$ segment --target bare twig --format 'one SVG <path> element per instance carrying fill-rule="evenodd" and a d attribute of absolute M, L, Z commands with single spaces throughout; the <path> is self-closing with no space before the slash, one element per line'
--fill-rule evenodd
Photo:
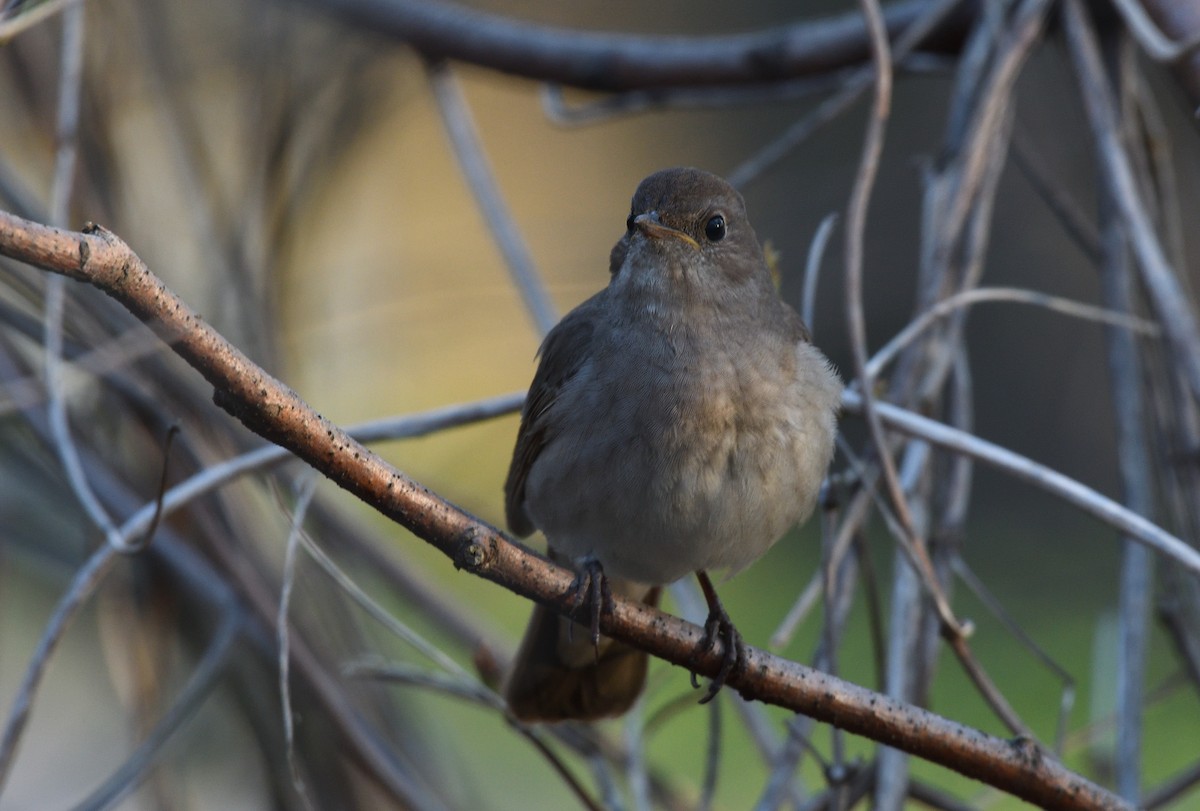
<path fill-rule="evenodd" d="M 1176 353 L 1181 371 L 1185 373 L 1193 397 L 1200 400 L 1200 329 L 1188 299 L 1154 229 L 1138 188 L 1129 157 L 1121 136 L 1112 91 L 1106 80 L 1095 34 L 1080 0 L 1065 0 L 1062 13 L 1067 40 L 1100 157 L 1098 164 L 1125 226 L 1149 298 Z"/>
<path fill-rule="evenodd" d="M 524 391 L 478 401 L 453 405 L 415 414 L 376 420 L 348 428 L 346 432 L 360 442 L 368 443 L 423 436 L 448 428 L 493 418 L 518 411 L 524 400 Z M 162 499 L 161 514 L 167 516 L 203 495 L 227 484 L 238 477 L 254 472 L 260 472 L 296 458 L 288 449 L 277 445 L 267 445 L 200 471 L 167 491 Z M 124 540 L 148 531 L 157 506 L 152 502 L 143 506 L 121 525 L 119 533 Z"/>
<path fill-rule="evenodd" d="M 288 616 L 291 595 L 295 579 L 296 551 L 299 545 L 305 515 L 312 501 L 319 480 L 317 476 L 311 474 L 302 484 L 297 496 L 287 540 L 276 626 L 280 699 L 287 761 L 293 787 L 304 808 L 312 811 L 314 805 L 302 775 L 300 763 L 296 755 L 294 729 L 295 722 L 292 704 L 289 673 L 290 663 L 290 621 Z"/>
<path fill-rule="evenodd" d="M 428 66 L 429 80 L 448 136 L 468 185 L 480 208 L 505 261 L 516 287 L 520 292 L 537 329 L 543 336 L 558 322 L 558 314 L 540 275 L 499 190 L 486 158 L 471 114 L 458 82 L 448 65 L 441 63 Z"/>
<path fill-rule="evenodd" d="M 91 595 L 110 569 L 116 557 L 116 548 L 109 544 L 102 544 L 76 573 L 68 589 L 60 599 L 50 619 L 46 624 L 13 700 L 0 742 L 0 790 L 2 790 L 16 755 L 32 706 L 33 700 L 40 685 L 50 658 L 80 607 Z"/>
<path fill-rule="evenodd" d="M 651 808 L 650 797 L 650 786 L 648 777 L 645 748 L 645 693 L 638 698 L 622 725 L 622 738 L 629 755 L 625 772 L 632 808 L 636 811 L 647 811 Z"/>
<path fill-rule="evenodd" d="M 970 434 L 890 404 L 880 402 L 875 404 L 881 418 L 890 428 L 925 440 L 935 445 L 967 455 L 1053 494 L 1175 561 L 1193 573 L 1200 574 L 1200 553 L 1186 543 L 1150 521 L 1077 481 L 1021 455 Z M 847 391 L 843 395 L 843 407 L 856 413 L 861 407 L 861 400 L 856 392 Z"/>
<path fill-rule="evenodd" d="M 1124 19 L 1128 30 L 1137 40 L 1142 47 L 1153 59 L 1163 62 L 1173 62 L 1194 51 L 1200 44 L 1200 33 L 1195 34 L 1186 41 L 1176 41 L 1167 36 L 1151 18 L 1136 0 L 1113 0 L 1113 4 Z"/>
<path fill-rule="evenodd" d="M 952 566 L 955 574 L 967 584 L 971 591 L 1014 637 L 1048 670 L 1062 683 L 1063 689 L 1055 737 L 1055 753 L 1062 755 L 1067 728 L 1068 716 L 1075 699 L 1075 681 L 1071 674 L 1034 641 L 1016 621 L 999 600 L 966 563 L 960 555 L 954 559 Z"/>
<path fill-rule="evenodd" d="M 1014 165 L 1019 169 L 1054 214 L 1065 231 L 1086 256 L 1099 263 L 1102 255 L 1101 239 L 1098 230 L 1090 218 L 1083 213 L 1079 202 L 1072 198 L 1059 179 L 1053 176 L 1041 157 L 1032 141 L 1018 121 L 1012 132 L 1011 153 Z"/>
<path fill-rule="evenodd" d="M 1068 316 L 1096 322 L 1127 331 L 1157 338 L 1161 331 L 1157 324 L 1128 313 L 1085 304 L 1074 300 L 1037 291 L 1015 288 L 988 287 L 965 290 L 943 299 L 930 308 L 923 311 L 873 355 L 866 366 L 873 378 L 904 349 L 939 320 L 947 317 L 959 309 L 986 302 L 1008 302 L 1040 307 Z"/>
<path fill-rule="evenodd" d="M 1126 538 L 1123 543 L 1119 588 L 1117 695 L 1118 720 L 1114 764 L 1117 792 L 1134 805 L 1140 802 L 1142 780 L 1143 698 L 1148 641 L 1152 563 L 1150 552 L 1146 547 Z M 1116 424 L 1117 457 L 1124 502 L 1132 511 L 1152 519 L 1155 499 L 1152 487 L 1150 454 L 1146 444 L 1141 368 L 1135 338 L 1124 330 L 1108 329 L 1106 334 L 1111 385 Z M 1102 297 L 1107 306 L 1119 312 L 1134 313 L 1133 273 L 1130 264 L 1127 233 L 1110 185 L 1100 188 L 1104 260 L 1101 269 Z M 1110 75 L 1119 87 L 1120 113 L 1128 136 L 1135 137 L 1128 80 L 1132 55 L 1126 41 L 1109 41 Z"/>
<path fill-rule="evenodd" d="M 243 620 L 240 610 L 233 604 L 224 607 L 219 621 L 203 656 L 172 706 L 138 748 L 104 784 L 74 807 L 74 811 L 101 811 L 112 807 L 137 786 L 162 754 L 164 744 L 197 712 L 217 684 L 240 632 Z"/>
<path fill-rule="evenodd" d="M 383 663 L 371 660 L 350 662 L 343 667 L 343 672 L 350 677 L 384 680 L 400 684 L 424 688 L 461 699 L 501 712 L 506 710 L 503 699 L 478 681 L 466 675 L 427 670 L 402 663 Z M 506 720 L 513 729 L 530 741 L 584 806 L 592 811 L 601 811 L 602 807 L 578 781 L 567 766 L 548 744 L 543 734 L 535 728 L 506 716 Z"/>
<path fill-rule="evenodd" d="M 44 0 L 44 2 L 33 4 L 31 8 L 15 16 L 5 19 L 0 15 L 0 47 L 5 45 L 21 33 L 63 11 L 70 6 L 82 4 L 82 0 Z"/>
<path fill-rule="evenodd" d="M 66 279 L 57 276 L 47 279 L 44 309 L 44 373 L 47 392 L 49 424 L 56 452 L 78 501 L 90 519 L 120 551 L 123 545 L 112 521 L 96 496 L 84 473 L 69 424 L 62 370 L 63 319 L 66 296 Z M 56 140 L 58 145 L 51 193 L 50 222 L 66 227 L 78 156 L 77 144 L 83 63 L 84 26 L 84 6 L 75 3 L 63 13 L 63 37 Z"/>
<path fill-rule="evenodd" d="M 795 123 L 728 174 L 728 181 L 736 187 L 744 187 L 788 154 L 815 132 L 847 111 L 860 96 L 874 83 L 878 68 L 873 63 L 858 69 L 845 80 L 838 92 L 824 101 L 808 114 Z M 899 37 L 886 58 L 901 62 L 960 4 L 958 0 L 938 0 L 928 6 Z M 867 42 L 872 43 L 869 26 Z"/>
<path fill-rule="evenodd" d="M 711 701 L 707 707 L 708 724 L 707 729 L 707 741 L 703 777 L 701 788 L 700 798 L 697 804 L 697 811 L 709 811 L 712 807 L 716 789 L 721 760 L 722 742 L 722 724 L 721 709 L 722 701 Z"/>
<path fill-rule="evenodd" d="M 891 59 L 879 6 L 871 0 L 862 0 L 861 5 L 871 36 L 875 81 L 875 93 L 857 179 L 847 208 L 845 253 L 846 305 L 848 327 L 856 375 L 862 394 L 862 412 L 880 460 L 884 482 L 897 516 L 916 558 L 921 581 L 931 595 L 943 622 L 957 633 L 962 631 L 937 583 L 923 541 L 917 531 L 874 405 L 873 392 L 874 383 L 867 370 L 867 343 L 862 286 L 863 264 L 863 244 L 867 208 L 878 167 L 891 101 Z"/>
<path fill-rule="evenodd" d="M 821 265 L 827 245 L 839 217 L 835 211 L 823 217 L 811 244 L 806 262 L 801 307 L 801 317 L 811 334 L 815 335 L 815 312 L 816 294 Z"/>

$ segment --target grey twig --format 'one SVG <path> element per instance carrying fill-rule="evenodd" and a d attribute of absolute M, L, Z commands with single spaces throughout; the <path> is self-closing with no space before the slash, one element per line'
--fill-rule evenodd
<path fill-rule="evenodd" d="M 21 33 L 61 12 L 72 5 L 81 5 L 83 0 L 44 0 L 44 2 L 33 4 L 31 8 L 23 11 L 15 16 L 4 20 L 0 14 L 0 47 L 5 45 Z"/>
<path fill-rule="evenodd" d="M 963 308 L 986 302 L 1008 302 L 1040 307 L 1068 316 L 1096 322 L 1126 331 L 1157 338 L 1162 331 L 1157 324 L 1132 314 L 1086 304 L 1068 298 L 1020 288 L 986 287 L 965 290 L 942 299 L 915 318 L 873 355 L 866 366 L 872 377 L 877 377 L 898 354 L 938 321 Z"/>
<path fill-rule="evenodd" d="M 428 75 L 446 131 L 466 180 L 481 210 L 537 329 L 543 336 L 558 322 L 558 314 L 496 183 L 486 158 L 473 120 L 458 83 L 449 66 L 441 63 L 428 66 Z"/>
<path fill-rule="evenodd" d="M 287 762 L 293 787 L 305 809 L 312 811 L 314 806 L 302 774 L 294 743 L 294 721 L 289 673 L 290 663 L 290 621 L 288 615 L 291 595 L 295 579 L 296 556 L 305 516 L 315 494 L 319 478 L 314 474 L 309 474 L 304 480 L 297 495 L 287 540 L 276 626 L 278 653 L 278 678 Z"/>
<path fill-rule="evenodd" d="M 1117 792 L 1134 805 L 1140 802 L 1142 778 L 1143 698 L 1150 615 L 1152 559 L 1146 546 L 1124 539 L 1119 584 L 1116 753 L 1114 759 Z M 1152 519 L 1156 499 L 1153 492 L 1151 458 L 1146 443 L 1141 367 L 1135 338 L 1127 331 L 1108 328 L 1105 333 L 1108 346 L 1108 362 L 1116 426 L 1118 466 L 1125 505 L 1132 511 Z M 1102 297 L 1107 307 L 1119 312 L 1134 313 L 1134 277 L 1130 264 L 1127 232 L 1111 185 L 1100 188 L 1104 258 L 1101 270 Z M 1109 41 L 1111 76 L 1120 87 L 1119 113 L 1131 142 L 1136 136 L 1128 77 L 1132 55 L 1125 41 Z"/>
<path fill-rule="evenodd" d="M 100 787 L 75 807 L 73 811 L 100 811 L 111 808 L 128 794 L 145 776 L 162 753 L 163 746 L 200 708 L 217 683 L 240 632 L 243 616 L 235 604 L 224 605 L 220 620 L 204 654 L 169 711 L 162 717 L 151 732 L 119 769 Z"/>
<path fill-rule="evenodd" d="M 1176 41 L 1167 36 L 1144 10 L 1137 0 L 1112 0 L 1114 6 L 1122 16 L 1130 33 L 1134 36 L 1145 51 L 1154 59 L 1161 62 L 1174 62 L 1191 53 L 1200 47 L 1200 31 L 1184 42 Z"/>
<path fill-rule="evenodd" d="M 952 563 L 953 572 L 962 580 L 985 607 L 1031 654 L 1038 661 L 1058 679 L 1063 685 L 1055 736 L 1055 750 L 1059 755 L 1063 752 L 1069 714 L 1075 699 L 1075 681 L 1072 675 L 1046 652 L 1019 624 L 996 597 L 960 556 L 956 556 Z"/>
<path fill-rule="evenodd" d="M 1064 0 L 1062 15 L 1066 37 L 1100 158 L 1098 164 L 1125 226 L 1143 283 L 1168 339 L 1175 349 L 1180 369 L 1186 376 L 1193 397 L 1200 400 L 1200 329 L 1186 293 L 1159 240 L 1139 191 L 1128 153 L 1121 137 L 1112 91 L 1106 79 L 1095 34 L 1080 0 Z"/>
<path fill-rule="evenodd" d="M 402 663 L 384 663 L 373 660 L 350 661 L 343 668 L 343 673 L 351 677 L 383 680 L 427 689 L 458 698 L 500 712 L 506 712 L 505 703 L 499 695 L 468 675 L 429 670 Z M 600 807 L 546 742 L 540 729 L 508 719 L 510 726 L 532 743 L 551 765 L 585 807 L 594 811 L 600 811 Z"/>
<path fill-rule="evenodd" d="M 1057 218 L 1063 229 L 1088 257 L 1097 262 L 1101 259 L 1102 251 L 1100 234 L 1094 223 L 1082 212 L 1079 202 L 1072 198 L 1059 179 L 1052 176 L 1050 170 L 1045 164 L 1032 141 L 1018 121 L 1012 132 L 1011 153 L 1014 165 L 1019 169 Z"/>
<path fill-rule="evenodd" d="M 708 811 L 712 808 L 716 789 L 721 759 L 722 743 L 722 701 L 711 701 L 707 708 L 707 742 L 702 783 L 700 797 L 697 803 L 697 811 Z"/>
<path fill-rule="evenodd" d="M 0 740 L 0 793 L 6 782 L 31 710 L 33 701 L 50 658 L 80 606 L 89 598 L 109 570 L 116 557 L 116 546 L 103 543 L 78 571 L 47 622 L 15 695 Z"/>
<path fill-rule="evenodd" d="M 823 218 L 811 243 L 806 263 L 801 306 L 801 317 L 811 334 L 815 335 L 815 300 L 821 265 L 828 243 L 838 219 L 837 212 L 832 212 Z"/>
<path fill-rule="evenodd" d="M 788 154 L 816 131 L 848 110 L 854 103 L 876 80 L 877 66 L 868 65 L 858 68 L 842 84 L 838 92 L 824 101 L 727 175 L 729 182 L 736 187 L 744 187 Z M 900 62 L 949 14 L 960 4 L 960 0 L 937 0 L 920 11 L 920 15 L 906 28 L 885 58 Z M 872 27 L 867 25 L 868 41 L 874 43 Z M 887 45 L 886 35 L 883 42 Z"/>
<path fill-rule="evenodd" d="M 1185 542 L 1150 521 L 1082 483 L 1001 446 L 888 403 L 876 402 L 876 409 L 889 428 L 920 438 L 940 447 L 969 455 L 978 460 L 1055 495 L 1173 560 L 1193 573 L 1200 575 L 1200 553 Z M 842 406 L 852 412 L 861 412 L 862 402 L 857 392 L 848 391 L 843 394 Z"/>
<path fill-rule="evenodd" d="M 884 482 L 894 508 L 917 559 L 921 580 L 929 590 L 939 614 L 948 627 L 959 631 L 959 625 L 934 578 L 923 541 L 917 532 L 879 419 L 875 412 L 872 380 L 867 369 L 867 341 L 862 287 L 864 238 L 867 207 L 877 173 L 891 101 L 891 58 L 878 4 L 872 0 L 860 0 L 871 34 L 873 61 L 876 73 L 874 101 L 869 119 L 858 175 L 847 207 L 845 252 L 846 310 L 853 359 L 862 394 L 862 412 L 881 463 Z"/>
<path fill-rule="evenodd" d="M 88 482 L 70 429 L 62 370 L 63 320 L 66 301 L 66 279 L 59 277 L 47 278 L 44 308 L 44 372 L 47 392 L 49 424 L 55 448 L 75 496 L 91 521 L 105 534 L 107 541 L 121 549 L 123 545 L 113 523 Z M 63 15 L 63 31 L 56 132 L 57 148 L 50 206 L 50 222 L 61 227 L 67 224 L 78 154 L 78 136 L 83 64 L 84 29 L 84 8 L 80 3 L 67 8 Z"/>
<path fill-rule="evenodd" d="M 423 436 L 448 428 L 493 418 L 518 411 L 524 400 L 525 392 L 516 392 L 482 400 L 452 405 L 414 414 L 381 419 L 349 427 L 346 431 L 358 441 L 368 444 L 382 441 Z M 227 484 L 240 476 L 264 470 L 296 458 L 289 450 L 277 445 L 267 445 L 207 468 L 169 489 L 162 500 L 162 516 L 167 516 L 199 497 Z M 120 537 L 127 540 L 145 532 L 153 518 L 156 506 L 152 502 L 145 505 L 127 519 L 119 529 Z"/>

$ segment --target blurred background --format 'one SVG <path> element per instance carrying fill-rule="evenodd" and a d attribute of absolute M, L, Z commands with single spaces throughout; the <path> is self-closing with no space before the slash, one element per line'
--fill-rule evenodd
<path fill-rule="evenodd" d="M 65 227 L 97 221 L 122 237 L 168 285 L 233 342 L 337 424 L 348 425 L 521 391 L 532 377 L 540 336 L 452 147 L 427 63 L 395 38 L 350 22 L 322 3 L 97 0 L 84 5 L 77 165 Z M 544 757 L 494 710 L 426 687 L 354 678 L 342 666 L 365 658 L 428 663 L 366 615 L 303 554 L 291 598 L 298 767 L 286 758 L 273 625 L 291 520 L 309 480 L 295 461 L 203 496 L 167 520 L 149 553 L 115 560 L 54 651 L 0 793 L 0 810 L 84 807 L 217 809 L 305 807 L 292 782 L 298 768 L 314 807 L 561 808 L 579 804 Z M 782 95 L 730 104 L 653 105 L 584 124 L 554 119 L 541 83 L 455 62 L 434 78 L 464 103 L 503 200 L 559 315 L 601 287 L 637 181 L 657 168 L 687 164 L 730 176 L 844 82 L 836 70 Z M 1102 784 L 1112 780 L 1120 539 L 1115 531 L 1040 491 L 978 465 L 960 540 L 963 559 L 1072 682 L 1064 760 Z M 64 388 L 71 427 L 100 498 L 118 523 L 155 495 L 167 424 L 183 429 L 168 460 L 171 484 L 259 444 L 211 401 L 210 387 L 104 295 L 69 282 L 64 320 Z M 54 607 L 103 536 L 80 508 L 38 414 L 48 403 L 40 359 L 45 275 L 4 259 L 0 412 L 0 705 L 7 716 Z M 1037 307 L 992 302 L 973 308 L 963 337 L 972 373 L 972 431 L 1119 499 L 1121 494 L 1103 325 Z M 427 545 L 324 482 L 309 510 L 308 534 L 378 601 L 468 669 L 511 653 L 529 610 L 525 601 L 456 569 Z M 946 157 L 958 57 L 948 50 L 915 59 L 899 74 L 864 241 L 868 349 L 876 350 L 914 316 L 927 179 Z M 741 186 L 756 233 L 777 252 L 783 296 L 799 305 L 809 249 L 824 217 L 845 211 L 860 158 L 868 100 L 862 99 Z M 0 207 L 40 221 L 52 217 L 64 19 L 61 13 L 15 33 L 0 46 Z M 1012 130 L 1058 190 L 1094 218 L 1101 181 L 1077 81 L 1052 13 L 1013 90 Z M 1027 288 L 1092 304 L 1101 301 L 1099 271 L 1025 173 L 1009 161 L 998 175 L 982 284 Z M 502 16 L 580 30 L 721 35 L 857 11 L 852 3 L 535 3 L 472 3 Z M 503 526 L 502 485 L 518 421 L 513 415 L 376 447 L 407 474 L 486 521 Z M 642 719 L 655 805 L 690 808 L 703 795 L 712 715 L 691 703 L 686 672 L 656 662 Z M 1154 787 L 1200 760 L 1200 701 L 1166 632 L 1152 623 L 1147 661 L 1143 783 Z M 1065 684 L 968 589 L 955 588 L 955 610 L 978 626 L 971 647 L 1018 713 L 1042 741 L 1055 742 Z M 816 519 L 720 590 L 748 642 L 764 647 L 822 560 Z M 1189 98 L 1164 67 L 1134 57 L 1162 120 L 1180 210 L 1179 251 L 1196 256 L 1200 148 Z M 735 711 L 725 706 L 714 806 L 749 809 L 761 798 L 770 770 Z M 853 372 L 843 299 L 844 232 L 838 226 L 822 261 L 812 327 L 816 341 L 849 379 Z M 938 714 L 1008 736 L 949 653 L 940 653 L 925 701 Z M 119 772 L 195 677 L 226 625 L 239 629 L 183 717 L 130 779 Z M 604 796 L 603 746 L 621 747 L 632 722 L 613 721 L 585 740 L 552 738 L 579 779 Z M 843 677 L 879 690 L 867 599 L 852 607 L 838 659 Z M 913 779 L 971 807 L 1017 808 L 1020 803 L 930 764 L 913 763 Z M 885 614 L 895 545 L 880 520 L 867 533 Z M 818 610 L 778 652 L 809 663 L 822 633 Z M 797 785 L 818 793 L 828 775 L 807 756 Z M 566 88 L 558 102 L 575 109 L 610 97 Z M 842 433 L 855 449 L 866 437 L 859 418 L 845 415 Z M 874 745 L 850 737 L 845 757 L 871 759 Z M 762 716 L 779 740 L 788 714 L 767 707 Z M 819 728 L 812 740 L 828 754 L 832 735 Z M 1195 790 L 1170 807 L 1200 808 Z M 34 12 L 10 2 L 6 22 Z"/>

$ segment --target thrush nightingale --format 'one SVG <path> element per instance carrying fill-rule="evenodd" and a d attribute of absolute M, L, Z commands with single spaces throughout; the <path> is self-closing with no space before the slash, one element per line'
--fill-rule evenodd
<path fill-rule="evenodd" d="M 660 587 L 695 571 L 711 608 L 703 648 L 722 640 L 727 662 L 707 699 L 737 664 L 742 645 L 705 572 L 718 568 L 736 572 L 761 557 L 790 527 L 810 515 L 833 450 L 841 382 L 794 310 L 780 300 L 739 193 L 719 177 L 697 169 L 676 167 L 649 176 L 637 188 L 624 233 L 611 252 L 609 285 L 569 313 L 546 337 L 526 401 L 505 489 L 508 526 L 521 537 L 542 530 L 552 557 L 580 573 L 568 599 L 592 607 L 592 638 L 546 607 L 536 606 L 505 690 L 514 715 L 525 720 L 593 719 L 624 713 L 641 691 L 647 667 L 646 654 L 598 634 L 601 607 L 612 591 L 655 605 Z"/>

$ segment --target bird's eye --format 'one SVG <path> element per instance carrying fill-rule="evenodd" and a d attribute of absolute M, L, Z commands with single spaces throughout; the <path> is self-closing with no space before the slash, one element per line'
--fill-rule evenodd
<path fill-rule="evenodd" d="M 726 222 L 723 216 L 718 214 L 710 218 L 705 226 L 705 235 L 710 242 L 720 242 L 726 235 Z"/>
<path fill-rule="evenodd" d="M 631 213 L 628 217 L 626 221 L 626 225 L 627 231 L 632 232 L 635 226 L 635 216 Z"/>

